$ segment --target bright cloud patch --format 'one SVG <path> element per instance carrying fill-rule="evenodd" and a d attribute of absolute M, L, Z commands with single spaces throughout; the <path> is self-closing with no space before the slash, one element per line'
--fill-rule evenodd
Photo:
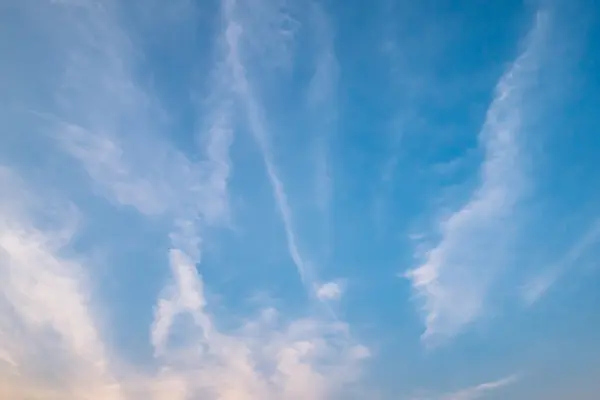
<path fill-rule="evenodd" d="M 338 300 L 342 296 L 343 290 L 340 284 L 335 282 L 329 282 L 319 286 L 317 290 L 317 295 L 319 299 L 324 300 Z"/>

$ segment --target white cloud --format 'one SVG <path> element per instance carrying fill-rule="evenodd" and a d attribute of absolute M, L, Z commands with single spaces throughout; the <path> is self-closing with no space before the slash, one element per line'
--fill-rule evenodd
<path fill-rule="evenodd" d="M 4 349 L 0 349 L 0 361 L 1 361 L 13 367 L 18 367 L 17 363 L 14 361 L 10 354 L 8 350 Z M 5 340 L 2 341 L 5 342 Z"/>
<path fill-rule="evenodd" d="M 69 221 L 69 215 L 60 215 L 56 221 L 43 212 L 53 208 L 46 197 L 43 204 L 35 198 L 40 194 L 30 192 L 13 172 L 2 169 L 0 184 L 5 189 L 0 196 L 0 273 L 3 278 L 0 282 L 0 305 L 4 314 L 0 322 L 0 330 L 3 341 L 10 349 L 10 355 L 4 358 L 15 368 L 5 387 L 11 395 L 20 396 L 17 386 L 21 376 L 37 376 L 40 382 L 25 384 L 43 387 L 49 384 L 55 374 L 69 379 L 67 389 L 73 393 L 73 397 L 88 398 L 122 399 L 122 394 L 110 368 L 110 360 L 89 307 L 89 293 L 85 286 L 85 269 L 78 260 L 61 255 L 73 234 L 71 224 L 63 227 L 61 220 Z M 44 372 L 45 363 L 50 363 L 53 373 Z M 56 226 L 56 228 L 41 229 L 35 225 Z M 35 388 L 28 395 L 36 397 Z M 45 397 L 40 391 L 39 398 Z"/>
<path fill-rule="evenodd" d="M 125 30 L 118 25 L 114 5 L 109 2 L 98 4 L 82 0 L 76 10 L 70 2 L 51 7 L 47 10 L 47 24 L 53 26 L 54 36 L 46 44 L 58 54 L 66 54 L 61 67 L 64 71 L 60 84 L 52 95 L 57 99 L 53 110 L 35 112 L 46 124 L 59 145 L 80 163 L 89 176 L 95 191 L 115 204 L 134 207 L 145 215 L 158 215 L 201 214 L 209 224 L 220 222 L 227 215 L 227 201 L 220 186 L 221 175 L 229 175 L 228 149 L 232 139 L 231 130 L 227 123 L 229 109 L 224 105 L 207 117 L 206 150 L 207 161 L 200 163 L 192 161 L 182 152 L 176 149 L 165 135 L 169 120 L 154 94 L 138 83 L 137 71 L 139 56 Z M 198 202 L 202 204 L 202 211 L 196 210 Z"/>
<path fill-rule="evenodd" d="M 238 329 L 227 333 L 218 329 L 216 318 L 209 313 L 204 295 L 204 284 L 196 268 L 201 258 L 201 244 L 196 231 L 175 233 L 180 239 L 173 242 L 170 260 L 173 277 L 173 283 L 166 287 L 157 305 L 152 335 L 159 359 L 163 360 L 182 393 L 218 400 L 269 399 L 325 399 L 357 377 L 359 362 L 369 355 L 368 350 L 350 340 L 346 324 L 309 318 L 284 323 L 273 309 L 266 310 Z M 234 2 L 223 2 L 225 16 L 226 66 L 219 74 L 231 74 L 235 91 L 246 111 L 251 130 L 262 152 L 275 199 L 284 224 L 290 254 L 303 279 L 308 279 L 304 260 L 299 251 L 291 219 L 291 212 L 283 186 L 273 163 L 266 130 L 260 115 L 259 106 L 250 89 L 240 57 L 240 25 L 232 19 Z M 216 174 L 217 187 L 226 198 L 228 169 Z M 332 296 L 341 295 L 341 289 L 333 284 L 324 289 Z M 176 324 L 176 319 L 187 319 L 190 323 L 182 326 Z M 170 338 L 183 336 L 185 343 L 173 342 Z M 214 139 L 224 141 L 216 129 Z M 188 243 L 184 251 L 181 243 Z"/>
<path fill-rule="evenodd" d="M 160 356 L 188 395 L 218 400 L 266 399 L 287 399 L 310 400 L 327 399 L 356 378 L 359 371 L 359 363 L 370 354 L 368 350 L 348 339 L 347 325 L 307 318 L 284 324 L 272 310 L 267 310 L 232 333 L 225 333 L 218 330 L 212 316 L 205 309 L 206 302 L 202 292 L 203 284 L 193 265 L 187 260 L 172 259 L 175 285 L 168 291 L 171 297 L 160 300 L 153 332 L 153 336 L 162 348 Z M 163 328 L 167 326 L 178 331 L 171 323 L 177 314 L 187 314 L 195 325 L 186 332 L 179 331 L 178 337 L 182 334 L 190 334 L 191 342 L 181 349 L 176 342 L 170 347 Z"/>
<path fill-rule="evenodd" d="M 590 250 L 600 241 L 600 220 L 596 220 L 586 231 L 557 263 L 546 268 L 544 271 L 528 281 L 522 288 L 521 295 L 524 302 L 528 305 L 532 305 L 542 298 L 561 276 L 562 276 Z"/>
<path fill-rule="evenodd" d="M 512 384 L 516 382 L 518 378 L 517 376 L 510 376 L 505 378 L 495 381 L 483 383 L 466 389 L 463 389 L 457 392 L 442 396 L 440 400 L 473 400 L 478 399 L 484 396 L 490 392 L 498 390 Z"/>
<path fill-rule="evenodd" d="M 506 387 L 515 383 L 520 378 L 516 375 L 513 375 L 494 381 L 487 382 L 449 393 L 434 395 L 424 395 L 413 396 L 411 400 L 474 400 L 486 397 L 489 393 L 499 391 Z"/>
<path fill-rule="evenodd" d="M 81 161 L 91 178 L 106 189 L 108 197 L 115 200 L 119 204 L 130 205 L 147 214 L 159 214 L 165 211 L 167 200 L 165 191 L 156 190 L 155 186 L 147 179 L 135 177 L 130 167 L 123 158 L 122 150 L 116 142 L 99 133 L 91 132 L 82 127 L 65 123 L 60 127 L 59 138 L 67 152 Z"/>
<path fill-rule="evenodd" d="M 521 288 L 521 295 L 522 299 L 526 305 L 532 305 L 542 298 L 558 278 L 560 275 L 560 271 L 556 268 L 551 268 L 538 275 L 531 279 Z"/>
<path fill-rule="evenodd" d="M 248 79 L 245 67 L 242 61 L 242 45 L 241 34 L 244 27 L 241 21 L 236 17 L 239 13 L 236 0 L 223 0 L 221 4 L 224 19 L 226 24 L 225 31 L 226 42 L 228 46 L 227 63 L 232 72 L 233 88 L 244 107 L 250 130 L 260 148 L 278 210 L 281 216 L 287 241 L 289 253 L 304 283 L 310 286 L 310 282 L 314 281 L 313 273 L 309 268 L 300 251 L 292 219 L 292 213 L 283 184 L 273 160 L 273 156 L 267 130 L 263 121 L 261 108 L 254 95 Z M 267 13 L 273 10 L 266 4 L 257 5 L 257 7 L 263 7 Z M 273 37 L 277 37 L 277 32 L 272 32 Z"/>
<path fill-rule="evenodd" d="M 192 162 L 160 137 L 162 124 L 160 106 L 136 84 L 134 52 L 124 32 L 116 24 L 109 5 L 81 1 L 76 20 L 65 2 L 52 11 L 61 14 L 57 46 L 69 54 L 63 85 L 58 93 L 58 111 L 37 113 L 55 128 L 53 135 L 62 148 L 82 165 L 95 191 L 117 206 L 130 206 L 144 215 L 171 221 L 169 260 L 171 278 L 156 304 L 151 332 L 158 372 L 123 371 L 122 359 L 112 354 L 103 341 L 90 305 L 90 292 L 85 284 L 87 271 L 70 246 L 75 229 L 69 218 L 55 230 L 38 227 L 27 219 L 5 210 L 23 202 L 11 191 L 10 196 L 0 196 L 2 222 L 0 271 L 12 279 L 2 281 L 3 308 L 12 308 L 25 332 L 10 331 L 16 319 L 0 318 L 0 337 L 7 346 L 0 361 L 16 373 L 5 373 L 1 366 L 1 387 L 10 398 L 59 399 L 185 399 L 197 397 L 209 400 L 276 399 L 318 400 L 328 398 L 358 377 L 361 362 L 370 355 L 368 349 L 352 340 L 346 324 L 316 317 L 282 318 L 269 309 L 239 327 L 226 331 L 218 327 L 219 318 L 209 312 L 202 278 L 196 266 L 201 262 L 203 230 L 228 220 L 228 183 L 231 167 L 228 150 L 233 140 L 231 101 L 218 102 L 207 113 L 208 128 L 202 133 L 205 161 Z M 262 152 L 273 193 L 283 221 L 290 255 L 306 283 L 313 281 L 298 248 L 286 194 L 274 164 L 261 111 L 246 79 L 238 47 L 240 25 L 227 14 L 225 33 L 228 48 L 225 67 L 216 73 L 224 75 L 219 84 L 232 82 Z M 34 368 L 46 351 L 54 357 L 48 360 L 62 382 L 40 380 Z M 232 87 L 215 85 L 213 91 L 227 93 Z M 231 13 L 234 3 L 226 0 L 224 10 Z M 48 24 L 52 24 L 53 13 L 48 15 Z M 330 290 L 328 296 L 339 296 Z"/>
<path fill-rule="evenodd" d="M 518 201 L 523 185 L 524 177 L 520 165 L 520 152 L 519 139 L 522 134 L 524 111 L 523 97 L 526 87 L 536 74 L 538 53 L 545 41 L 549 23 L 547 14 L 539 13 L 527 40 L 524 51 L 503 75 L 497 85 L 494 99 L 488 110 L 480 136 L 480 142 L 485 154 L 485 160 L 481 168 L 481 183 L 466 205 L 440 223 L 441 241 L 428 252 L 422 265 L 406 274 L 424 305 L 426 330 L 422 338 L 431 341 L 447 338 L 459 332 L 481 314 L 490 286 L 501 268 L 504 246 L 507 242 L 506 223 Z"/>
<path fill-rule="evenodd" d="M 327 300 L 338 300 L 342 297 L 343 290 L 342 286 L 336 282 L 329 282 L 318 286 L 316 292 L 319 299 L 324 301 Z"/>

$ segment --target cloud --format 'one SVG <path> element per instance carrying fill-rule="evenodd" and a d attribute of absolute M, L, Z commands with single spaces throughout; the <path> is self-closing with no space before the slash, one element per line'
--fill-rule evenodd
<path fill-rule="evenodd" d="M 225 183 L 230 173 L 229 148 L 233 140 L 233 129 L 231 125 L 232 102 L 226 98 L 230 76 L 219 69 L 212 77 L 215 83 L 211 95 L 214 99 L 206 113 L 198 116 L 200 129 L 197 136 L 204 148 L 198 150 L 205 159 L 196 161 L 172 144 L 168 136 L 168 116 L 155 94 L 140 83 L 136 74 L 140 61 L 139 53 L 128 36 L 128 31 L 119 26 L 115 8 L 105 4 L 96 8 L 91 2 L 82 1 L 77 20 L 73 19 L 72 5 L 64 4 L 48 15 L 67 21 L 55 30 L 69 33 L 55 45 L 71 56 L 65 58 L 63 81 L 55 93 L 59 107 L 52 113 L 37 112 L 51 127 L 53 136 L 64 151 L 78 161 L 90 178 L 96 192 L 118 206 L 132 206 L 144 215 L 169 217 L 180 230 L 182 221 L 201 217 L 208 226 L 226 223 L 229 219 L 229 207 Z M 183 2 L 177 6 L 188 15 L 195 14 L 194 5 Z"/>
<path fill-rule="evenodd" d="M 75 232 L 68 222 L 71 218 L 68 213 L 57 216 L 46 215 L 45 211 L 53 208 L 46 198 L 42 204 L 31 190 L 10 170 L 1 168 L 0 183 L 7 190 L 3 191 L 0 200 L 0 272 L 2 276 L 0 304 L 4 316 L 0 319 L 0 336 L 7 347 L 4 358 L 13 372 L 3 388 L 14 398 L 25 398 L 26 394 L 35 398 L 53 398 L 44 392 L 36 393 L 38 387 L 48 386 L 56 376 L 67 380 L 65 389 L 75 398 L 89 398 L 122 399 L 122 394 L 111 370 L 109 357 L 89 305 L 89 291 L 85 286 L 85 268 L 77 258 L 62 255 Z M 38 377 L 39 382 L 26 382 L 22 385 L 33 386 L 32 390 L 18 389 L 17 382 L 24 376 Z"/>
<path fill-rule="evenodd" d="M 157 305 L 151 338 L 158 358 L 164 362 L 169 375 L 174 378 L 182 394 L 220 400 L 265 399 L 326 399 L 355 379 L 359 371 L 359 363 L 369 355 L 368 349 L 350 339 L 347 326 L 341 322 L 309 318 L 287 321 L 283 320 L 274 309 L 263 310 L 258 317 L 248 319 L 245 324 L 231 332 L 225 332 L 218 328 L 218 320 L 210 314 L 204 294 L 204 284 L 196 266 L 201 260 L 201 241 L 193 229 L 186 232 L 174 233 L 179 237 L 170 251 L 170 263 L 173 280 L 165 289 Z M 273 163 L 271 150 L 259 105 L 252 92 L 241 60 L 240 39 L 241 25 L 233 18 L 235 3 L 226 0 L 222 3 L 226 24 L 224 30 L 226 49 L 224 53 L 227 61 L 219 74 L 231 74 L 234 92 L 244 107 L 251 131 L 261 150 L 278 209 L 283 221 L 289 252 L 304 282 L 309 283 L 305 262 L 298 248 L 296 236 L 292 224 L 292 214 L 282 182 Z M 214 173 L 209 178 L 226 198 L 228 171 L 227 167 L 220 173 Z M 341 292 L 335 283 L 324 291 L 331 296 L 339 296 Z M 214 139 L 222 144 L 228 142 L 215 131 Z M 189 321 L 178 325 L 177 319 Z"/>
<path fill-rule="evenodd" d="M 222 10 L 225 23 L 225 36 L 228 49 L 227 58 L 227 65 L 231 68 L 233 80 L 233 88 L 244 108 L 248 122 L 249 128 L 261 151 L 277 207 L 283 223 L 289 253 L 303 282 L 309 286 L 314 280 L 313 274 L 300 251 L 292 217 L 292 211 L 281 179 L 274 161 L 268 134 L 260 105 L 255 97 L 247 76 L 247 72 L 243 62 L 241 34 L 245 27 L 238 15 L 240 11 L 236 8 L 237 2 L 234 0 L 222 0 Z M 270 15 L 271 10 L 267 4 L 257 4 L 258 7 L 266 8 L 262 11 Z M 272 32 L 273 36 L 277 38 L 278 32 Z"/>
<path fill-rule="evenodd" d="M 256 318 L 248 319 L 244 325 L 229 334 L 219 330 L 213 318 L 206 309 L 207 304 L 203 294 L 203 283 L 193 263 L 179 252 L 172 250 L 171 259 L 174 281 L 172 286 L 167 288 L 165 297 L 160 300 L 152 333 L 153 341 L 159 351 L 158 356 L 165 364 L 170 376 L 176 376 L 182 392 L 189 396 L 202 396 L 207 399 L 274 399 L 327 399 L 356 378 L 359 371 L 359 363 L 370 354 L 366 348 L 348 339 L 348 327 L 342 323 L 325 321 L 311 318 L 301 319 L 284 323 L 274 309 L 266 309 Z M 169 333 L 187 337 L 185 346 L 169 340 Z M 190 324 L 177 327 L 172 323 L 176 317 L 189 317 Z"/>
<path fill-rule="evenodd" d="M 461 391 L 445 396 L 444 399 L 449 400 L 471 400 L 479 398 L 487 393 L 498 389 L 514 383 L 518 378 L 515 376 L 512 376 L 496 381 L 484 383 L 471 388 L 461 390 Z"/>
<path fill-rule="evenodd" d="M 181 165 L 181 157 L 167 147 L 163 149 L 164 142 L 158 138 L 156 126 L 161 126 L 160 114 L 157 105 L 152 103 L 152 98 L 138 87 L 133 74 L 135 59 L 133 46 L 122 29 L 116 24 L 112 7 L 107 3 L 95 6 L 90 1 L 81 1 L 76 4 L 68 2 L 57 4 L 47 10 L 47 23 L 56 25 L 54 30 L 58 39 L 46 43 L 59 54 L 66 53 L 61 66 L 61 84 L 53 94 L 56 106 L 52 112 L 35 112 L 49 125 L 53 137 L 64 150 L 79 161 L 91 178 L 95 189 L 111 201 L 120 205 L 132 206 L 146 214 L 154 215 L 163 214 L 176 194 L 172 192 L 173 178 L 182 176 L 173 182 L 183 182 L 194 172 L 189 163 Z M 137 157 L 133 158 L 123 155 L 133 146 Z"/>
<path fill-rule="evenodd" d="M 540 12 L 528 37 L 523 51 L 501 78 L 496 87 L 495 96 L 487 112 L 485 121 L 480 134 L 480 143 L 485 156 L 480 172 L 481 182 L 467 203 L 440 223 L 441 238 L 438 244 L 428 252 L 422 265 L 406 274 L 413 286 L 414 291 L 423 302 L 426 329 L 422 339 L 427 341 L 442 340 L 458 333 L 482 313 L 487 294 L 494 279 L 502 268 L 503 252 L 508 241 L 506 224 L 519 200 L 519 194 L 523 189 L 525 177 L 520 165 L 521 159 L 519 141 L 525 116 L 523 97 L 530 80 L 535 78 L 535 73 L 538 67 L 538 54 L 546 39 L 549 22 L 548 15 Z"/>
<path fill-rule="evenodd" d="M 115 200 L 120 205 L 131 205 L 146 214 L 160 214 L 165 211 L 168 202 L 165 192 L 156 189 L 155 185 L 147 179 L 135 176 L 130 165 L 123 158 L 122 150 L 117 143 L 104 135 L 89 131 L 81 126 L 63 123 L 59 129 L 58 137 L 67 152 L 80 161 L 94 182 L 102 186 L 108 193 L 108 197 Z"/>
<path fill-rule="evenodd" d="M 339 283 L 333 282 L 329 282 L 318 286 L 317 291 L 317 297 L 321 300 L 325 301 L 326 300 L 338 300 L 342 297 L 343 290 Z"/>
<path fill-rule="evenodd" d="M 56 108 L 34 112 L 48 127 L 59 148 L 79 164 L 93 191 L 117 208 L 129 207 L 151 222 L 159 221 L 169 239 L 168 261 L 171 277 L 158 296 L 149 338 L 155 355 L 154 367 L 127 365 L 128 354 L 114 354 L 102 338 L 91 302 L 92 294 L 86 283 L 92 271 L 72 248 L 78 225 L 70 213 L 84 212 L 66 205 L 63 213 L 47 215 L 52 205 L 33 202 L 33 211 L 22 205 L 25 198 L 37 198 L 43 188 L 23 189 L 11 172 L 1 169 L 2 187 L 12 188 L 1 195 L 0 272 L 11 279 L 2 279 L 0 377 L 1 394 L 11 398 L 55 399 L 177 399 L 200 398 L 210 400 L 274 399 L 328 399 L 355 381 L 369 350 L 352 339 L 346 323 L 311 315 L 286 318 L 270 307 L 248 318 L 239 326 L 222 329 L 205 296 L 205 283 L 199 271 L 206 230 L 227 223 L 229 216 L 228 187 L 232 166 L 228 151 L 234 139 L 235 116 L 233 103 L 241 103 L 255 139 L 261 149 L 274 197 L 285 228 L 288 250 L 308 288 L 314 280 L 299 249 L 285 189 L 275 164 L 262 111 L 246 77 L 240 48 L 240 23 L 233 18 L 234 1 L 223 1 L 225 17 L 225 63 L 217 63 L 210 99 L 216 99 L 202 117 L 200 161 L 193 161 L 164 138 L 164 112 L 156 98 L 136 80 L 136 52 L 125 31 L 118 24 L 110 4 L 81 1 L 56 3 L 46 22 L 57 26 L 56 47 L 64 57 L 65 73 L 56 89 Z M 341 288 L 334 282 L 321 288 L 329 299 L 341 296 Z"/>
<path fill-rule="evenodd" d="M 513 375 L 494 381 L 487 382 L 453 392 L 444 394 L 412 397 L 413 400 L 474 400 L 485 397 L 487 395 L 492 392 L 498 391 L 518 381 L 519 377 L 516 375 Z"/>
<path fill-rule="evenodd" d="M 225 36 L 227 46 L 224 65 L 219 62 L 211 98 L 224 99 L 213 104 L 206 114 L 206 131 L 200 132 L 205 160 L 192 162 L 160 137 L 161 122 L 156 101 L 135 83 L 134 64 L 126 39 L 108 14 L 88 16 L 92 21 L 85 36 L 100 39 L 74 47 L 82 52 L 69 67 L 75 72 L 67 77 L 71 95 L 61 111 L 51 117 L 56 127 L 55 136 L 62 149 L 80 163 L 98 193 L 117 206 L 129 206 L 146 216 L 158 216 L 171 221 L 169 259 L 171 278 L 159 295 L 150 334 L 158 368 L 155 374 L 131 372 L 121 375 L 117 386 L 126 398 L 184 399 L 196 396 L 209 400 L 268 399 L 325 399 L 356 378 L 360 362 L 369 355 L 367 349 L 351 340 L 346 324 L 312 317 L 296 319 L 279 317 L 272 311 L 267 310 L 231 331 L 219 330 L 217 317 L 211 314 L 204 294 L 205 284 L 198 270 L 202 260 L 203 232 L 211 226 L 226 221 L 228 216 L 228 183 L 231 167 L 229 148 L 234 138 L 232 104 L 228 99 L 232 88 L 225 84 L 233 81 L 237 100 L 243 104 L 254 136 L 263 152 L 267 172 L 286 233 L 289 251 L 303 277 L 307 278 L 305 263 L 299 251 L 285 191 L 274 164 L 259 105 L 248 86 L 238 48 L 240 25 L 226 17 Z M 110 83 L 107 88 L 93 84 L 97 75 Z M 92 45 L 101 51 L 89 55 L 83 50 Z M 223 4 L 225 13 L 230 12 L 234 4 L 228 1 Z M 114 101 L 113 92 L 117 93 L 118 101 Z"/>
<path fill-rule="evenodd" d="M 473 400 L 478 399 L 484 396 L 490 392 L 498 390 L 514 383 L 517 381 L 518 377 L 513 375 L 496 381 L 488 382 L 481 384 L 446 395 L 441 397 L 442 400 Z"/>
<path fill-rule="evenodd" d="M 523 301 L 528 305 L 532 305 L 542 298 L 546 293 L 555 283 L 562 276 L 590 250 L 600 241 L 600 220 L 596 220 L 587 230 L 557 263 L 547 268 L 541 273 L 537 275 L 523 286 L 521 294 Z"/>

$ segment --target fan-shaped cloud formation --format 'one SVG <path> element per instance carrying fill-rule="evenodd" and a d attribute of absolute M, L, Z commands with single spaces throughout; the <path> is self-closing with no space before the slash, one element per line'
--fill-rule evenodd
<path fill-rule="evenodd" d="M 563 393 L 582 400 L 595 391 L 597 319 L 598 177 L 595 166 L 600 146 L 595 135 L 600 88 L 595 68 L 596 28 L 585 16 L 598 14 L 590 2 L 554 0 L 525 5 L 518 2 L 468 2 L 458 5 L 379 1 L 370 4 L 280 0 L 63 0 L 14 0 L 0 6 L 0 334 L 0 399 L 60 400 L 298 400 L 427 399 L 464 400 L 509 395 L 515 398 L 544 398 Z"/>

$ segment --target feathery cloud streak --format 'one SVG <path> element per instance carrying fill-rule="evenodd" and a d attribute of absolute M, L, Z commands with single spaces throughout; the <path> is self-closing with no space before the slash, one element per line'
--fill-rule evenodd
<path fill-rule="evenodd" d="M 525 44 L 525 49 L 504 74 L 496 86 L 494 98 L 488 110 L 480 136 L 480 145 L 486 157 L 480 170 L 481 182 L 468 203 L 440 223 L 441 241 L 426 254 L 424 263 L 407 274 L 419 299 L 423 301 L 426 329 L 422 339 L 429 341 L 448 338 L 458 333 L 481 314 L 488 290 L 502 268 L 501 261 L 504 244 L 507 240 L 506 224 L 519 200 L 519 193 L 523 190 L 524 178 L 520 165 L 520 152 L 519 137 L 523 134 L 522 130 L 525 108 L 522 100 L 530 80 L 535 78 L 538 54 L 545 42 L 550 21 L 547 14 L 539 11 Z"/>

